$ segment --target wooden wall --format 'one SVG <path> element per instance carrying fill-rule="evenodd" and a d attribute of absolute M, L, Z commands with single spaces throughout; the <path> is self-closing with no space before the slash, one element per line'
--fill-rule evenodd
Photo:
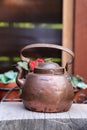
<path fill-rule="evenodd" d="M 74 38 L 74 49 L 75 55 L 74 70 L 74 74 L 76 75 L 78 74 L 85 78 L 85 79 L 87 83 L 87 0 L 76 0 L 75 3 L 75 23 Z"/>
<path fill-rule="evenodd" d="M 0 21 L 18 22 L 22 21 L 21 22 L 29 21 L 30 22 L 50 22 L 54 23 L 57 22 L 61 22 L 62 16 L 62 0 L 0 0 Z"/>

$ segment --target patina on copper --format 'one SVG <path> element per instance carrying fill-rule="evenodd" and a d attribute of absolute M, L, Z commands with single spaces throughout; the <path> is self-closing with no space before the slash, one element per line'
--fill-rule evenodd
<path fill-rule="evenodd" d="M 62 67 L 55 63 L 51 62 L 43 62 L 45 63 L 40 63 L 35 67 L 34 72 L 29 72 L 25 80 L 23 79 L 21 74 L 22 74 L 21 68 L 19 66 L 17 67 L 19 71 L 17 78 L 17 83 L 22 89 L 22 97 L 24 105 L 27 109 L 35 111 L 46 112 L 61 112 L 68 111 L 71 106 L 73 102 L 73 99 L 74 95 L 69 74 L 64 72 L 65 70 L 66 69 Z M 28 63 L 28 59 L 23 56 L 22 53 L 24 50 L 29 48 L 36 47 L 49 47 L 63 50 L 67 52 L 73 56 L 74 56 L 73 52 L 67 49 L 57 45 L 47 44 L 35 44 L 33 45 L 29 45 L 22 49 L 21 53 L 21 57 L 23 61 L 27 61 Z M 68 64 L 67 62 L 67 66 L 68 68 Z M 69 63 L 70 65 L 70 62 Z"/>

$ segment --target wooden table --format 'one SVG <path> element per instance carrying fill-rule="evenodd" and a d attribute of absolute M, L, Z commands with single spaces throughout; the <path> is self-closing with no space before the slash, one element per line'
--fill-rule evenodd
<path fill-rule="evenodd" d="M 73 104 L 69 111 L 68 112 L 58 113 L 47 113 L 33 112 L 28 110 L 24 108 L 24 106 L 22 102 L 1 102 L 0 105 L 0 130 L 87 130 L 87 105 L 85 104 Z"/>

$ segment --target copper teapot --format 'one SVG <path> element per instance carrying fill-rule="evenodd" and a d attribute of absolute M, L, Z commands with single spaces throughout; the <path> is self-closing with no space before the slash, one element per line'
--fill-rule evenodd
<path fill-rule="evenodd" d="M 28 73 L 25 79 L 24 77 L 23 79 L 22 74 L 22 70 L 18 65 L 17 67 L 19 71 L 19 72 L 17 76 L 16 83 L 17 81 L 18 86 L 22 88 L 22 97 L 24 106 L 28 109 L 33 111 L 46 112 L 61 112 L 68 111 L 71 106 L 73 102 L 73 99 L 74 95 L 72 86 L 70 77 L 67 71 L 68 65 L 72 62 L 67 62 L 65 68 L 60 66 L 56 63 L 52 62 L 43 62 L 45 63 L 40 63 L 35 67 L 34 72 L 28 72 Z M 29 59 L 25 57 L 24 57 L 23 53 L 26 49 L 37 48 L 39 47 L 40 48 L 44 47 L 49 48 L 59 49 L 66 52 L 72 56 L 73 57 L 74 57 L 74 53 L 70 50 L 61 46 L 57 45 L 50 44 L 46 44 L 42 43 L 40 44 L 36 43 L 38 44 L 32 44 L 24 47 L 20 52 L 21 59 L 24 61 L 29 62 Z M 66 72 L 65 70 L 66 68 Z"/>

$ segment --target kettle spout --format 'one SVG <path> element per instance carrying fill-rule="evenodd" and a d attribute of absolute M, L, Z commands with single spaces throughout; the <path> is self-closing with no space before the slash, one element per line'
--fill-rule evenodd
<path fill-rule="evenodd" d="M 17 65 L 16 67 L 18 71 L 18 74 L 16 78 L 16 82 L 19 87 L 22 88 L 23 84 L 24 86 L 25 80 L 23 77 L 23 69 L 19 66 Z"/>

